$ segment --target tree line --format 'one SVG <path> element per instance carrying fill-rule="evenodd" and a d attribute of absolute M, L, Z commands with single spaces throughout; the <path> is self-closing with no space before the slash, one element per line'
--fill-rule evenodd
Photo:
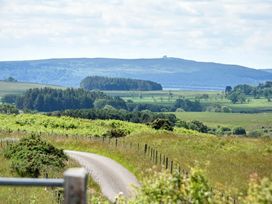
<path fill-rule="evenodd" d="M 155 82 L 144 80 L 140 80 L 125 78 L 116 78 L 97 76 L 90 76 L 83 79 L 80 84 L 80 87 L 89 90 L 123 90 L 127 91 L 130 90 L 145 91 L 158 90 L 162 90 L 162 88 L 161 84 Z"/>
<path fill-rule="evenodd" d="M 109 119 L 113 119 L 131 122 L 138 123 L 150 123 L 157 119 L 167 119 L 173 127 L 175 125 L 176 121 L 176 117 L 174 114 L 170 114 L 154 113 L 150 111 L 138 111 L 130 112 L 122 109 L 120 110 L 109 108 L 100 109 L 96 109 L 92 108 L 93 109 L 86 109 L 68 110 L 51 112 L 46 115 L 53 116 L 67 116 L 76 118 L 93 119 L 91 120 L 98 119 L 106 120 Z"/>
<path fill-rule="evenodd" d="M 226 86 L 225 91 L 225 93 L 228 99 L 232 101 L 232 103 L 242 103 L 246 102 L 246 98 L 247 96 L 251 96 L 257 99 L 261 97 L 265 97 L 268 101 L 271 101 L 272 95 L 272 81 L 266 81 L 265 83 L 261 83 L 257 86 L 253 86 L 246 84 L 241 84 L 236 86 L 232 88 L 231 86 Z"/>
<path fill-rule="evenodd" d="M 86 91 L 82 89 L 76 89 L 70 88 L 63 90 L 59 89 L 45 88 L 35 88 L 27 90 L 23 96 L 17 96 L 15 102 L 17 108 L 21 109 L 25 109 L 36 110 L 42 112 L 46 112 L 58 110 L 73 109 L 88 108 L 92 108 L 96 99 L 109 99 L 110 97 L 106 95 L 101 92 L 94 92 Z M 4 102 L 6 99 L 4 97 Z"/>

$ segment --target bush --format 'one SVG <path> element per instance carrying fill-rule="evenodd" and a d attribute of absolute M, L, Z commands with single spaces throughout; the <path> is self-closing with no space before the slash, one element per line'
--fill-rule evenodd
<path fill-rule="evenodd" d="M 233 134 L 238 135 L 246 135 L 246 130 L 244 128 L 240 127 L 237 127 L 233 129 Z"/>
<path fill-rule="evenodd" d="M 63 150 L 55 148 L 54 146 L 41 139 L 39 136 L 32 136 L 21 139 L 19 143 L 15 143 L 7 146 L 4 151 L 4 156 L 11 160 L 11 168 L 17 172 L 19 176 L 26 177 L 24 176 L 36 177 L 40 176 L 42 173 L 46 173 L 49 168 L 57 169 L 65 167 L 65 161 L 67 160 L 67 156 L 64 154 Z"/>
<path fill-rule="evenodd" d="M 165 119 L 161 119 L 159 118 L 155 120 L 151 123 L 151 127 L 157 130 L 161 129 L 164 130 L 173 131 L 173 127 L 169 121 L 170 120 Z"/>
<path fill-rule="evenodd" d="M 116 128 L 112 128 L 111 130 L 107 131 L 108 132 L 104 135 L 103 136 L 107 137 L 116 138 L 123 137 L 129 134 L 130 133 L 122 129 Z"/>
<path fill-rule="evenodd" d="M 206 133 L 208 132 L 208 127 L 203 123 L 200 121 L 194 120 L 188 123 L 189 130 L 190 129 L 195 130 L 199 132 Z"/>
<path fill-rule="evenodd" d="M 227 127 L 218 127 L 216 130 L 216 134 L 221 135 L 227 135 L 231 134 L 231 129 Z"/>
<path fill-rule="evenodd" d="M 252 137 L 259 137 L 263 135 L 263 132 L 260 130 L 255 130 L 248 132 L 247 136 Z"/>
<path fill-rule="evenodd" d="M 252 175 L 251 178 L 247 195 L 243 203 L 262 204 L 260 203 L 265 204 L 272 203 L 272 181 L 267 178 L 263 178 L 261 181 L 257 176 L 258 175 Z"/>
<path fill-rule="evenodd" d="M 185 112 L 184 109 L 180 108 L 177 108 L 175 112 Z"/>
<path fill-rule="evenodd" d="M 176 173 L 172 175 L 168 172 L 157 172 L 153 173 L 148 177 L 143 180 L 142 185 L 138 190 L 137 196 L 132 200 L 128 202 L 122 197 L 118 197 L 116 203 L 120 204 L 131 203 L 129 204 L 144 203 L 164 204 L 177 203 L 210 203 L 212 197 L 212 193 L 207 181 L 204 177 L 202 171 L 196 169 L 192 169 L 191 173 L 188 177 L 182 174 Z"/>
<path fill-rule="evenodd" d="M 181 127 L 187 129 L 193 130 L 204 133 L 207 133 L 209 129 L 205 124 L 200 121 L 195 120 L 187 122 L 185 121 L 179 120 L 181 121 L 178 121 L 176 125 L 177 127 Z"/>
<path fill-rule="evenodd" d="M 222 108 L 222 112 L 227 113 L 231 113 L 232 111 L 232 109 L 226 106 L 223 106 Z"/>

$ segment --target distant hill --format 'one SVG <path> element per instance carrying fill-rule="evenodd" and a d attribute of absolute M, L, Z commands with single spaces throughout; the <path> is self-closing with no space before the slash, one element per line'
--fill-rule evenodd
<path fill-rule="evenodd" d="M 9 77 L 13 77 L 20 81 L 34 82 L 67 86 L 79 87 L 81 80 L 87 76 L 94 75 L 114 77 L 121 77 L 148 80 L 154 81 L 160 83 L 164 88 L 181 89 L 223 89 L 226 85 L 249 84 L 256 84 L 268 80 L 272 80 L 272 74 L 262 70 L 258 70 L 236 65 L 230 65 L 206 62 L 200 62 L 175 58 L 163 57 L 165 58 L 143 59 L 122 59 L 100 58 L 81 58 L 59 59 L 38 60 L 26 61 L 12 61 L 0 62 L 0 70 L 1 74 L 0 79 L 4 79 Z"/>
<path fill-rule="evenodd" d="M 132 91 L 130 90 L 139 91 L 145 91 L 162 90 L 162 86 L 159 84 L 155 82 L 144 80 L 140 80 L 125 78 L 102 77 L 100 76 L 88 76 L 81 81 L 80 86 L 82 88 L 89 90 L 96 90 L 94 89 L 101 90 L 115 90 Z"/>
<path fill-rule="evenodd" d="M 260 69 L 263 71 L 267 72 L 272 73 L 272 69 Z"/>

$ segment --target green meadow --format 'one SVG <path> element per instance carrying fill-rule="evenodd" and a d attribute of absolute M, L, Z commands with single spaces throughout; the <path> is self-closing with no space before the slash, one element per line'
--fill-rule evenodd
<path fill-rule="evenodd" d="M 27 90 L 31 88 L 40 88 L 45 87 L 58 88 L 62 88 L 64 87 L 52 85 L 39 84 L 35 83 L 31 83 L 15 82 L 10 82 L 0 81 L 0 98 L 7 94 L 22 94 Z"/>

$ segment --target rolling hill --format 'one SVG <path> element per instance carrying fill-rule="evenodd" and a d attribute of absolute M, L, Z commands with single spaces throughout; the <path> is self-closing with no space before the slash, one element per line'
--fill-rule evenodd
<path fill-rule="evenodd" d="M 227 85 L 234 85 L 243 83 L 254 84 L 268 80 L 272 80 L 272 73 L 267 72 L 262 70 L 258 70 L 236 65 L 230 65 L 206 62 L 199 62 L 177 58 L 163 57 L 165 58 L 143 59 L 123 59 L 101 58 L 78 58 L 56 59 L 21 61 L 4 61 L 0 62 L 0 68 L 1 74 L 0 79 L 4 79 L 11 76 L 20 81 L 48 84 L 53 84 L 71 87 L 79 87 L 80 81 L 87 76 L 94 75 L 117 77 L 122 77 L 149 80 L 157 82 L 162 84 L 164 88 L 179 89 L 223 89 Z"/>

